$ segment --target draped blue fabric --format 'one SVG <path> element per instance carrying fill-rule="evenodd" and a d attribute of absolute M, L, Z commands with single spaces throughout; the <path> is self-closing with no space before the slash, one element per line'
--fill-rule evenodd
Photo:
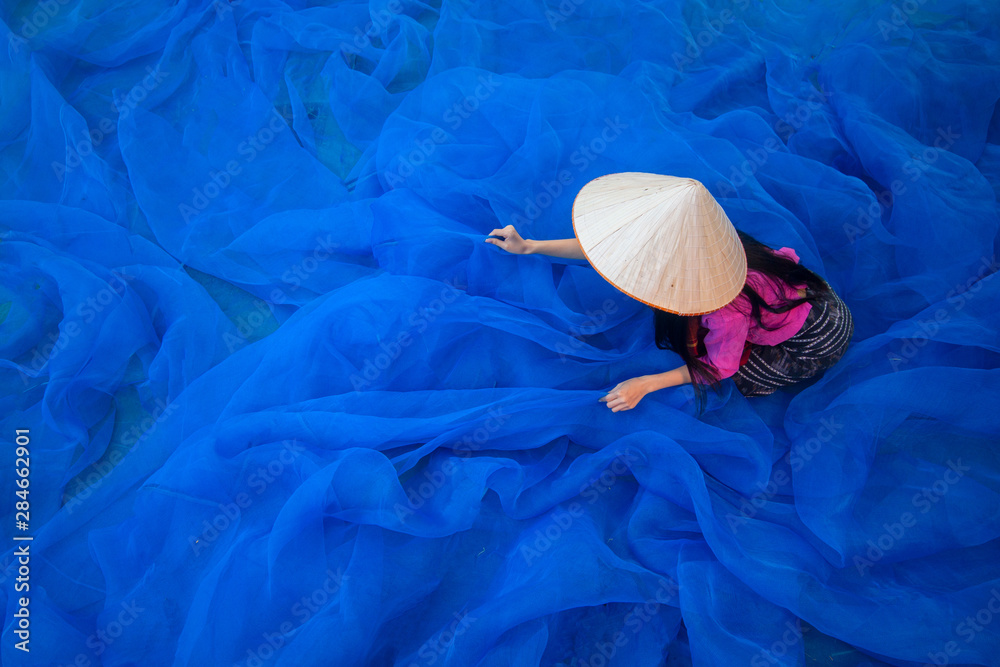
<path fill-rule="evenodd" d="M 790 0 L 428 0 L 314 2 L 263 0 L 5 2 L 6 47 L 0 51 L 0 434 L 3 443 L 2 658 L 3 665 L 479 666 L 832 665 L 1000 665 L 1000 242 L 1000 5 L 952 0 L 797 2 Z M 847 355 L 817 382 L 749 400 L 727 380 L 699 414 L 690 388 L 660 389 L 629 411 L 613 412 L 597 399 L 621 380 L 675 368 L 678 355 L 654 347 L 652 310 L 612 288 L 583 261 L 506 254 L 483 239 L 508 223 L 528 238 L 569 238 L 573 196 L 591 178 L 624 170 L 696 177 L 716 196 L 736 226 L 774 247 L 788 246 L 836 289 L 853 311 L 856 332 Z M 15 435 L 30 432 L 30 527 L 16 528 Z M 30 654 L 16 648 L 29 626 Z M 17 616 L 27 595 L 30 621 Z"/>

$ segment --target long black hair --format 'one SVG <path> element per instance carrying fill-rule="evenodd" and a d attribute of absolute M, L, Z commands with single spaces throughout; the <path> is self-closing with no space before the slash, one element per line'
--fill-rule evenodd
<path fill-rule="evenodd" d="M 829 290 L 829 286 L 815 273 L 792 260 L 774 253 L 769 247 L 742 231 L 737 231 L 746 254 L 748 269 L 757 271 L 777 288 L 781 282 L 791 285 L 806 284 L 806 297 L 784 301 L 775 306 L 768 304 L 749 284 L 745 284 L 741 293 L 747 297 L 750 305 L 750 317 L 757 325 L 766 330 L 774 330 L 761 322 L 761 309 L 774 313 L 783 313 L 804 303 L 815 303 Z M 689 331 L 698 331 L 698 341 L 703 340 L 705 330 L 700 327 L 700 315 L 692 316 L 677 315 L 654 307 L 655 317 L 655 341 L 658 348 L 672 350 L 679 354 L 688 367 L 700 412 L 705 402 L 705 387 L 709 386 L 718 392 L 720 388 L 720 378 L 716 368 L 696 357 L 697 348 L 693 349 L 689 346 Z"/>

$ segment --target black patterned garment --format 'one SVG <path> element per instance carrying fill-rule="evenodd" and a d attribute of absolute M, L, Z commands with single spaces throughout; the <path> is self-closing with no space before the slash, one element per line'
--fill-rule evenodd
<path fill-rule="evenodd" d="M 854 328 L 851 312 L 834 290 L 830 289 L 819 302 L 814 303 L 800 331 L 791 338 L 775 346 L 754 345 L 748 360 L 733 377 L 739 391 L 748 397 L 768 395 L 779 389 L 817 376 L 835 364 L 845 353 L 853 334 Z"/>

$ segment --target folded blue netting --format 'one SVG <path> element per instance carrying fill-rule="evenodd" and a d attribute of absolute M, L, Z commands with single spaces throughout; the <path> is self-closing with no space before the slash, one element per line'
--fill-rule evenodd
<path fill-rule="evenodd" d="M 305 2 L 222 0 L 169 3 L 48 0 L 4 5 L 7 44 L 0 54 L 0 437 L 4 443 L 1 661 L 6 665 L 473 666 L 1000 665 L 1000 215 L 1000 5 L 952 0 L 797 2 L 790 0 L 613 1 L 572 0 Z M 680 358 L 654 346 L 652 310 L 617 291 L 582 261 L 505 254 L 482 239 L 507 223 L 529 238 L 569 238 L 573 197 L 591 178 L 625 170 L 698 178 L 716 196 L 736 225 L 773 247 L 789 246 L 851 306 L 857 331 L 847 355 L 816 383 L 748 400 L 727 380 L 699 415 L 689 387 L 655 391 L 631 411 L 613 413 L 597 399 L 621 380 L 676 367 Z M 16 523 L 16 430 L 30 432 L 30 522 L 22 531 Z"/>

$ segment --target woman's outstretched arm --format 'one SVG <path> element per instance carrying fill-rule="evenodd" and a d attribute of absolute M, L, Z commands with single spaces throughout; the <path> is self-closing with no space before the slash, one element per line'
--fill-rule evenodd
<path fill-rule="evenodd" d="M 644 376 L 648 384 L 650 392 L 665 388 L 690 383 L 691 379 L 689 369 L 687 365 L 683 365 L 675 369 L 657 374 Z"/>
<path fill-rule="evenodd" d="M 613 388 L 604 396 L 599 399 L 615 412 L 634 408 L 646 394 L 661 389 L 691 382 L 691 377 L 687 365 L 683 365 L 677 368 L 657 374 L 646 375 L 621 382 Z"/>
<path fill-rule="evenodd" d="M 530 250 L 528 252 L 535 254 L 542 254 L 557 257 L 573 259 L 586 259 L 579 242 L 574 236 L 573 238 L 550 240 L 528 240 Z"/>
<path fill-rule="evenodd" d="M 512 224 L 500 229 L 494 229 L 485 241 L 493 244 L 513 254 L 541 254 L 570 259 L 586 259 L 579 241 L 574 237 L 565 239 L 547 240 L 522 239 Z"/>

